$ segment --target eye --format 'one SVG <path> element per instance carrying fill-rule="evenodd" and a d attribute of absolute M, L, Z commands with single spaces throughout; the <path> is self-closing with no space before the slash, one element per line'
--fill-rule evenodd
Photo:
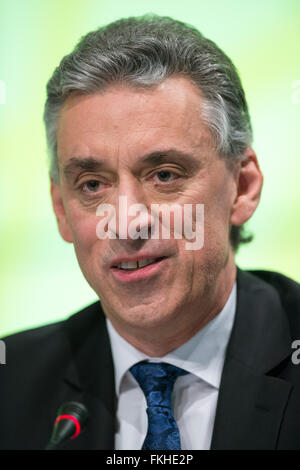
<path fill-rule="evenodd" d="M 83 192 L 90 193 L 94 193 L 98 190 L 101 183 L 99 181 L 95 180 L 89 180 L 81 185 L 81 188 Z"/>
<path fill-rule="evenodd" d="M 157 172 L 156 173 L 155 175 L 159 178 L 160 182 L 171 182 L 175 179 L 179 177 L 172 172 L 167 170 L 162 170 Z"/>

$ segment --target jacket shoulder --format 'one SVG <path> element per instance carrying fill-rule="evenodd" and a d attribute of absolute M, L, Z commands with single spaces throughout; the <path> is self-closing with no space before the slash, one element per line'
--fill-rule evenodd
<path fill-rule="evenodd" d="M 17 355 L 18 357 L 18 362 L 25 360 L 27 361 L 30 356 L 35 356 L 35 360 L 38 360 L 37 354 L 38 350 L 44 358 L 53 356 L 57 357 L 59 351 L 65 352 L 67 348 L 67 330 L 70 329 L 79 331 L 84 331 L 91 321 L 95 316 L 95 312 L 99 310 L 99 302 L 96 302 L 72 314 L 66 319 L 21 331 L 8 335 L 2 338 L 6 346 L 7 360 L 12 359 Z"/>
<path fill-rule="evenodd" d="M 249 278 L 259 281 L 260 285 L 276 293 L 285 312 L 287 316 L 290 326 L 292 332 L 297 335 L 300 335 L 300 284 L 294 280 L 287 276 L 278 272 L 265 270 L 250 270 L 244 271 L 238 270 Z"/>
<path fill-rule="evenodd" d="M 267 284 L 273 287 L 277 292 L 281 299 L 284 304 L 297 307 L 299 308 L 300 304 L 300 284 L 294 280 L 280 273 L 274 271 L 260 270 L 249 270 L 247 272 L 259 278 Z"/>
<path fill-rule="evenodd" d="M 4 425 L 0 431 L 0 449 L 43 449 L 49 440 L 52 430 L 52 425 L 61 404 L 67 401 L 77 400 L 81 391 L 76 364 L 76 355 L 83 357 L 84 371 L 90 375 L 89 361 L 85 360 L 84 352 L 98 329 L 94 326 L 100 325 L 99 318 L 99 303 L 95 303 L 72 315 L 65 320 L 9 335 L 4 338 L 6 353 L 6 363 L 0 366 L 0 415 Z M 95 349 L 96 339 L 91 347 Z M 87 351 L 86 356 L 91 357 Z M 72 382 L 68 380 L 71 376 Z"/>

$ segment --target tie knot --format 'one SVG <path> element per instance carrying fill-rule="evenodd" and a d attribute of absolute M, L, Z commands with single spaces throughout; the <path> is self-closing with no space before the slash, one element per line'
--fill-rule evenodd
<path fill-rule="evenodd" d="M 148 407 L 161 406 L 171 408 L 171 397 L 174 384 L 177 378 L 182 375 L 187 374 L 187 371 L 167 363 L 154 363 L 143 361 L 133 366 L 130 370 L 133 375 L 139 384 L 145 395 Z"/>

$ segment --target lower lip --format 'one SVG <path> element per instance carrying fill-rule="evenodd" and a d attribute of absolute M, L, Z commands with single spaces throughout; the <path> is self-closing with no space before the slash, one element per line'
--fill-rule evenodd
<path fill-rule="evenodd" d="M 124 283 L 127 283 L 135 281 L 147 279 L 154 275 L 159 273 L 164 266 L 163 265 L 167 258 L 164 258 L 152 264 L 146 266 L 142 268 L 132 271 L 123 270 L 118 268 L 110 268 L 113 274 L 116 279 Z"/>

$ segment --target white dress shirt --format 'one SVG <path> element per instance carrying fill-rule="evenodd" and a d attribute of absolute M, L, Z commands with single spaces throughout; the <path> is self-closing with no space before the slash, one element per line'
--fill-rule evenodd
<path fill-rule="evenodd" d="M 137 362 L 148 359 L 154 362 L 166 362 L 186 370 L 189 374 L 178 377 L 174 385 L 172 397 L 172 410 L 180 432 L 181 446 L 182 450 L 206 450 L 210 448 L 218 396 L 226 349 L 234 321 L 236 306 L 236 282 L 222 311 L 192 338 L 178 348 L 159 358 L 150 358 L 123 339 L 113 327 L 110 321 L 106 319 L 110 339 L 115 370 L 115 377 L 116 393 L 118 400 L 116 420 L 115 449 L 120 450 L 137 450 L 141 448 L 147 432 L 148 422 L 146 411 L 146 400 L 143 392 L 129 370 Z"/>

